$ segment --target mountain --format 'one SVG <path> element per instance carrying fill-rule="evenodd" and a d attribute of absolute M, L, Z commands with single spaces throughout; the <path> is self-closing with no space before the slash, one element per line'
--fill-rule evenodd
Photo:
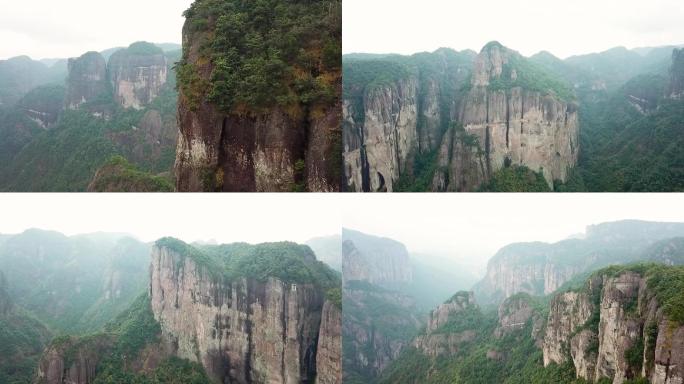
<path fill-rule="evenodd" d="M 684 328 L 682 316 L 684 308 L 680 293 L 684 283 L 682 267 L 644 264 L 607 268 L 595 272 L 577 285 L 545 298 L 534 298 L 522 292 L 504 300 L 495 311 L 484 311 L 478 306 L 471 293 L 459 292 L 432 312 L 425 328 L 384 372 L 379 383 L 556 383 L 562 384 L 599 383 L 674 383 L 682 380 L 681 362 L 684 356 L 681 344 Z"/>
<path fill-rule="evenodd" d="M 443 48 L 434 52 L 404 56 L 392 54 L 353 54 L 344 56 L 343 124 L 346 189 L 353 191 L 673 191 L 682 190 L 680 147 L 682 113 L 680 49 L 673 45 L 630 50 L 620 46 L 603 52 L 576 56 L 561 60 L 545 50 L 527 58 L 496 42 L 490 42 L 477 54 Z"/>
<path fill-rule="evenodd" d="M 77 378 L 77 382 L 190 382 L 197 383 L 224 382 L 341 383 L 341 370 L 339 358 L 341 348 L 340 331 L 339 275 L 317 260 L 309 247 L 292 243 L 207 245 L 194 247 L 172 238 L 158 240 L 152 250 L 150 270 L 151 278 L 148 293 L 141 296 L 130 308 L 105 328 L 105 332 L 79 339 L 63 338 L 55 340 L 45 353 L 38 371 L 38 381 L 46 384 L 61 383 L 62 377 Z"/>
<path fill-rule="evenodd" d="M 498 305 L 502 300 L 521 292 L 536 296 L 541 296 L 553 293 L 575 277 L 612 264 L 624 264 L 639 261 L 650 261 L 672 265 L 684 264 L 684 256 L 679 245 L 679 241 L 684 233 L 684 223 L 664 223 L 637 221 L 620 221 L 587 227 L 585 238 L 565 240 L 551 244 L 538 242 L 511 244 L 501 249 L 489 260 L 485 277 L 473 288 L 481 305 Z"/>
<path fill-rule="evenodd" d="M 26 56 L 19 56 L 5 60 L 0 60 L 0 106 L 11 106 L 32 89 L 42 85 L 55 84 L 62 84 L 67 74 L 66 67 L 59 62 L 49 66 Z"/>
<path fill-rule="evenodd" d="M 514 51 L 492 41 L 476 57 L 470 51 L 458 52 L 447 49 L 407 57 L 387 56 L 376 59 L 344 58 L 345 80 L 344 98 L 345 168 L 349 190 L 368 191 L 398 190 L 475 191 L 508 167 L 521 167 L 542 174 L 550 186 L 554 180 L 566 180 L 570 169 L 575 165 L 579 149 L 577 106 L 573 90 L 568 84 Z"/>
<path fill-rule="evenodd" d="M 325 263 L 338 272 L 342 272 L 342 241 L 340 235 L 333 235 L 331 236 L 319 237 L 308 240 L 306 244 L 313 250 L 316 255 L 317 259 Z"/>
<path fill-rule="evenodd" d="M 474 279 L 469 274 L 448 271 L 432 266 L 428 256 L 422 255 L 420 259 L 410 255 L 404 244 L 392 239 L 374 236 L 348 229 L 343 229 L 342 237 L 343 299 L 343 352 L 344 382 L 365 383 L 375 381 L 411 342 L 431 308 L 450 296 L 454 289 L 461 289 L 470 285 Z"/>
<path fill-rule="evenodd" d="M 174 66 L 178 58 L 179 52 L 163 53 L 162 49 L 146 42 L 137 42 L 125 49 L 119 49 L 107 60 L 98 52 L 89 52 L 78 58 L 69 59 L 69 73 L 64 85 L 46 86 L 33 89 L 14 106 L 0 112 L 0 129 L 9 140 L 2 144 L 7 161 L 0 164 L 0 191 L 85 191 L 90 184 L 101 185 L 100 190 L 119 190 L 124 187 L 129 191 L 168 191 L 172 182 L 171 172 L 174 164 L 178 130 L 176 116 L 177 91 Z M 111 167 L 115 156 L 122 156 L 135 167 L 135 171 Z M 153 181 L 141 183 L 140 178 Z M 102 178 L 116 182 L 101 182 Z M 160 177 L 167 180 L 155 183 Z"/>
<path fill-rule="evenodd" d="M 320 0 L 282 3 L 275 0 L 267 0 L 259 8 L 248 2 L 198 0 L 185 12 L 186 20 L 183 30 L 183 56 L 178 66 L 179 101 L 178 108 L 180 134 L 176 162 L 176 182 L 178 191 L 335 191 L 340 189 L 341 157 L 340 107 L 339 92 L 341 88 L 341 0 Z"/>
<path fill-rule="evenodd" d="M 56 332 L 77 334 L 100 329 L 110 319 L 128 307 L 139 294 L 144 291 L 149 278 L 146 267 L 149 263 L 149 246 L 124 235 L 89 235 L 68 237 L 56 232 L 29 230 L 21 234 L 10 236 L 0 244 L 0 270 L 6 274 L 9 287 L 8 292 L 14 303 L 27 311 Z"/>
<path fill-rule="evenodd" d="M 0 270 L 0 382 L 12 384 L 26 383 L 30 381 L 43 349 L 53 335 L 47 327 L 24 310 L 13 303 L 5 275 Z"/>

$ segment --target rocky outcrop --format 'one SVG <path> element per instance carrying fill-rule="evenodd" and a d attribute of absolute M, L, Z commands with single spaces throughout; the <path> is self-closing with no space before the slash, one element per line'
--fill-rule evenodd
<path fill-rule="evenodd" d="M 105 60 L 102 55 L 96 52 L 89 52 L 77 58 L 70 58 L 68 64 L 68 70 L 67 87 L 65 99 L 66 108 L 74 110 L 79 108 L 83 104 L 97 100 L 104 95 L 108 95 L 111 92 L 107 82 L 107 66 Z"/>
<path fill-rule="evenodd" d="M 344 152 L 347 183 L 352 189 L 368 191 L 383 191 L 392 192 L 394 183 L 407 168 L 407 164 L 418 145 L 417 129 L 418 113 L 418 80 L 412 77 L 370 89 L 363 99 L 363 105 L 353 105 L 349 100 L 345 100 L 344 105 L 345 148 Z M 360 112 L 364 117 L 362 123 L 357 123 L 353 117 Z M 356 107 L 363 111 L 355 111 Z"/>
<path fill-rule="evenodd" d="M 318 337 L 318 342 L 316 360 L 316 384 L 337 384 L 342 383 L 342 344 L 341 340 L 342 334 L 342 313 L 340 308 L 330 301 L 326 301 L 323 306 L 320 330 Z"/>
<path fill-rule="evenodd" d="M 576 163 L 579 150 L 579 125 L 576 105 L 546 91 L 527 89 L 525 83 L 517 82 L 518 70 L 516 63 L 526 60 L 516 52 L 507 49 L 497 43 L 489 43 L 475 59 L 470 89 L 462 104 L 458 120 L 468 134 L 477 140 L 477 147 L 485 154 L 485 178 L 507 165 L 523 165 L 535 171 L 541 171 L 550 185 L 556 180 L 566 181 L 569 171 Z M 462 185 L 458 174 L 451 174 L 446 190 L 464 190 L 472 185 Z M 456 151 L 457 158 L 440 157 L 439 163 L 460 162 L 461 151 Z M 472 159 L 466 159 L 466 164 L 450 166 L 472 169 Z M 453 138 L 447 136 L 445 144 L 454 147 Z M 445 177 L 438 172 L 436 177 Z M 449 155 L 443 152 L 439 155 Z"/>
<path fill-rule="evenodd" d="M 684 231 L 684 227 L 676 223 L 664 223 L 627 220 L 587 226 L 585 238 L 564 240 L 553 244 L 543 243 L 523 243 L 511 244 L 502 248 L 489 260 L 485 277 L 474 288 L 478 302 L 499 304 L 504 299 L 520 292 L 536 296 L 551 294 L 579 273 L 598 269 L 611 264 L 649 261 L 674 265 L 684 264 L 683 249 L 680 238 Z"/>
<path fill-rule="evenodd" d="M 468 65 L 463 58 L 471 58 L 467 52 L 458 53 L 446 50 L 406 58 L 407 63 L 413 60 L 418 73 L 405 73 L 390 80 L 388 76 L 395 75 L 391 68 L 398 64 L 387 59 L 385 71 L 366 84 L 367 88 L 349 86 L 343 109 L 344 145 L 346 182 L 349 189 L 360 191 L 393 191 L 400 177 L 413 175 L 416 156 L 436 151 L 431 185 L 432 191 L 473 191 L 500 169 L 514 164 L 542 172 L 550 186 L 556 180 L 566 181 L 570 168 L 575 167 L 579 150 L 579 125 L 576 104 L 554 89 L 539 89 L 526 82 L 529 77 L 549 77 L 539 68 L 535 68 L 517 53 L 496 43 L 490 43 Z M 350 72 L 358 67 L 372 72 L 372 62 L 365 69 L 363 59 L 349 64 Z"/>
<path fill-rule="evenodd" d="M 343 243 L 342 267 L 344 281 L 363 281 L 389 288 L 394 288 L 397 284 L 408 283 L 412 281 L 412 269 L 408 252 L 403 244 L 390 239 L 377 237 L 350 230 L 344 228 L 342 237 Z"/>
<path fill-rule="evenodd" d="M 325 301 L 323 293 L 312 284 L 287 284 L 272 277 L 263 282 L 242 278 L 228 281 L 216 275 L 214 271 L 167 247 L 155 247 L 152 252 L 150 296 L 154 316 L 161 326 L 163 339 L 172 346 L 177 356 L 201 363 L 211 378 L 220 382 L 247 383 L 313 383 L 316 378 L 318 348 L 322 323 L 326 333 L 322 342 L 326 344 L 325 353 L 330 353 L 334 347 L 327 345 L 334 337 L 334 319 L 322 320 Z M 335 368 L 325 363 L 331 356 L 324 356 L 321 369 L 335 375 Z M 334 378 L 320 376 L 318 382 L 336 382 Z M 327 312 L 326 316 L 334 316 L 334 312 Z"/>
<path fill-rule="evenodd" d="M 684 379 L 682 362 L 684 362 L 684 327 L 668 319 L 642 271 L 629 269 L 616 274 L 607 272 L 594 275 L 581 290 L 559 294 L 552 300 L 543 345 L 544 365 L 555 363 L 560 364 L 571 359 L 578 377 L 591 381 L 607 378 L 615 384 L 622 384 L 625 380 L 643 377 L 648 378 L 651 383 L 681 383 Z"/>
<path fill-rule="evenodd" d="M 225 63 L 227 59 L 217 59 L 218 53 L 207 51 L 206 35 L 215 33 L 216 16 L 196 20 L 189 16 L 183 30 L 183 58 L 180 66 L 193 74 L 185 77 L 179 76 L 179 94 L 178 113 L 180 134 L 177 147 L 175 169 L 178 191 L 257 192 L 290 192 L 297 191 L 328 192 L 339 191 L 341 182 L 341 102 L 339 98 L 341 91 L 341 71 L 319 64 L 319 68 L 309 69 L 292 68 L 292 72 L 316 73 L 311 81 L 330 84 L 330 97 L 322 101 L 302 101 L 296 90 L 301 84 L 287 90 L 283 96 L 300 102 L 273 102 L 266 105 L 254 105 L 243 103 L 229 107 L 216 105 L 216 99 L 209 101 L 216 61 Z M 309 41 L 298 41 L 301 51 L 310 50 Z M 318 46 L 307 60 L 324 62 L 313 57 L 322 50 Z M 196 24 L 200 21 L 206 25 L 206 31 L 197 31 Z M 338 8 L 332 3 L 325 7 L 332 14 Z M 295 63 L 280 63 L 289 66 Z M 267 79 L 272 82 L 281 80 Z"/>
<path fill-rule="evenodd" d="M 526 293 L 534 296 L 550 294 L 583 269 L 581 265 L 573 265 L 565 263 L 557 263 L 547 258 L 554 253 L 553 245 L 542 243 L 522 243 L 507 246 L 498 251 L 496 255 L 488 262 L 487 273 L 483 280 L 476 285 L 476 293 L 485 301 L 499 302 L 517 293 Z"/>
<path fill-rule="evenodd" d="M 675 99 L 681 99 L 684 94 L 684 49 L 674 49 L 672 55 L 672 64 L 670 70 L 670 82 L 668 90 L 668 97 Z"/>
<path fill-rule="evenodd" d="M 477 335 L 475 329 L 465 329 L 449 332 L 444 332 L 440 329 L 447 324 L 451 318 L 459 316 L 463 312 L 468 311 L 477 310 L 474 296 L 472 292 L 459 292 L 447 301 L 439 306 L 430 313 L 427 323 L 426 330 L 424 335 L 420 335 L 413 340 L 413 346 L 428 356 L 436 357 L 446 355 L 455 355 L 461 348 L 463 344 L 473 341 Z"/>
<path fill-rule="evenodd" d="M 500 338 L 526 328 L 531 321 L 532 325 L 531 336 L 539 345 L 541 345 L 542 328 L 544 321 L 539 312 L 532 303 L 532 299 L 529 295 L 523 294 L 519 294 L 504 301 L 498 308 L 498 324 L 494 331 L 494 338 Z"/>
<path fill-rule="evenodd" d="M 54 342 L 44 353 L 40 361 L 35 381 L 36 384 L 92 384 L 97 374 L 96 370 L 100 361 L 108 354 L 114 343 L 113 339 L 108 335 L 97 335 L 83 342 L 77 338 L 65 337 Z"/>
<path fill-rule="evenodd" d="M 114 91 L 114 98 L 122 107 L 127 108 L 141 109 L 155 99 L 161 92 L 163 86 L 167 80 L 167 62 L 162 50 L 150 43 L 139 42 L 133 44 L 128 48 L 117 51 L 109 59 L 108 66 L 109 80 Z"/>

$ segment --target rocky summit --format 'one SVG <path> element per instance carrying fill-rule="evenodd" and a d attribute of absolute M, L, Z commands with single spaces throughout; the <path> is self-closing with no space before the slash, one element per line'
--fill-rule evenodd
<path fill-rule="evenodd" d="M 514 165 L 524 166 L 536 172 L 541 172 L 549 185 L 555 180 L 565 181 L 571 168 L 575 166 L 579 150 L 579 126 L 576 103 L 571 89 L 514 51 L 494 42 L 484 47 L 478 56 L 469 51 L 459 52 L 443 49 L 430 54 L 419 54 L 394 62 L 392 56 L 373 59 L 346 59 L 345 64 L 345 99 L 344 106 L 345 172 L 348 188 L 359 191 L 393 191 L 402 177 L 419 174 L 427 161 L 435 165 L 424 177 L 424 189 L 436 191 L 473 191 L 489 180 L 498 170 Z"/>

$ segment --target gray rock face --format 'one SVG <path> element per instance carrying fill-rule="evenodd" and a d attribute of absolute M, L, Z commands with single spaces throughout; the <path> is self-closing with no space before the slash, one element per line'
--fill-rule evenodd
<path fill-rule="evenodd" d="M 681 99 L 684 94 L 684 49 L 674 49 L 672 56 L 672 64 L 670 70 L 670 83 L 668 93 L 668 97 L 676 99 Z"/>
<path fill-rule="evenodd" d="M 568 292 L 557 295 L 552 302 L 547 322 L 543 345 L 544 365 L 572 360 L 578 377 L 591 381 L 607 378 L 615 384 L 620 384 L 631 378 L 646 377 L 653 383 L 682 383 L 684 379 L 684 338 L 684 328 L 668 320 L 647 284 L 646 279 L 637 272 L 627 271 L 615 276 L 596 276 L 589 280 L 583 289 L 577 292 Z M 642 356 L 638 365 L 628 357 L 639 344 L 644 346 L 643 351 L 637 350 Z"/>
<path fill-rule="evenodd" d="M 68 59 L 68 72 L 67 87 L 65 100 L 66 108 L 74 110 L 79 108 L 83 104 L 96 100 L 101 96 L 109 94 L 109 89 L 107 83 L 107 68 L 106 63 L 102 55 L 96 52 L 88 52 L 80 57 Z"/>
<path fill-rule="evenodd" d="M 541 335 L 543 319 L 530 303 L 531 297 L 524 295 L 522 296 L 512 297 L 504 301 L 498 308 L 498 323 L 497 327 L 494 331 L 494 336 L 500 338 L 512 333 L 523 330 L 528 324 L 532 320 L 532 330 L 531 337 L 537 341 L 539 346 L 541 343 Z"/>
<path fill-rule="evenodd" d="M 344 102 L 345 139 L 345 166 L 348 185 L 358 189 L 365 188 L 371 191 L 385 191 L 392 192 L 394 183 L 406 168 L 409 157 L 418 146 L 417 128 L 418 110 L 418 82 L 416 78 L 409 78 L 395 83 L 371 89 L 364 99 L 363 108 L 364 120 L 362 124 L 356 122 L 353 116 L 358 113 L 349 101 Z"/>
<path fill-rule="evenodd" d="M 167 62 L 163 53 L 151 54 L 133 54 L 126 49 L 118 51 L 111 56 L 108 63 L 109 80 L 114 91 L 115 100 L 124 108 L 141 109 L 155 99 L 160 93 L 163 86 L 167 80 Z"/>
<path fill-rule="evenodd" d="M 342 312 L 336 305 L 326 300 L 322 312 L 322 316 L 320 329 L 318 337 L 318 343 L 316 359 L 316 384 L 337 384 L 342 383 L 342 343 L 341 339 L 342 335 Z"/>
<path fill-rule="evenodd" d="M 2 271 L 0 271 L 0 317 L 4 317 L 9 313 L 12 308 L 12 302 L 8 292 L 7 291 L 7 281 Z"/>
<path fill-rule="evenodd" d="M 240 279 L 229 283 L 212 277 L 211 273 L 188 258 L 182 256 L 169 249 L 154 247 L 152 254 L 150 297 L 154 316 L 161 326 L 163 339 L 174 347 L 177 356 L 201 363 L 212 378 L 221 382 L 244 383 L 313 383 L 316 377 L 318 344 L 325 302 L 323 293 L 312 285 L 287 284 L 272 278 L 265 282 Z M 323 323 L 325 351 L 329 354 L 334 348 L 328 345 L 335 336 L 334 313 L 326 312 L 327 319 Z M 335 374 L 335 368 L 325 364 L 329 356 L 321 361 L 323 374 Z M 333 377 L 320 376 L 318 382 L 339 382 Z"/>
<path fill-rule="evenodd" d="M 425 334 L 417 337 L 413 340 L 413 346 L 422 351 L 425 355 L 434 357 L 446 355 L 452 355 L 457 354 L 463 344 L 475 340 L 477 333 L 473 330 L 467 329 L 460 332 L 450 333 L 439 332 L 439 328 L 448 323 L 450 317 L 455 316 L 464 311 L 476 307 L 475 299 L 472 292 L 459 292 L 448 301 L 438 307 L 430 313 L 428 320 Z"/>
<path fill-rule="evenodd" d="M 103 357 L 109 353 L 113 345 L 113 339 L 108 335 L 99 335 L 94 338 L 89 339 L 87 343 L 81 343 L 75 338 L 68 339 L 57 345 L 54 344 L 45 351 L 40 361 L 35 381 L 35 384 L 91 384 L 94 380 L 97 373 L 97 366 Z"/>
<path fill-rule="evenodd" d="M 342 236 L 343 244 L 343 257 L 342 264 L 344 281 L 350 281 L 354 280 L 363 281 L 385 287 L 392 288 L 398 284 L 412 282 L 412 270 L 408 253 L 404 245 L 394 240 L 367 235 L 362 233 L 345 229 Z"/>
<path fill-rule="evenodd" d="M 497 302 L 518 293 L 527 293 L 531 295 L 545 295 L 553 292 L 582 269 L 579 265 L 575 266 L 561 263 L 556 263 L 548 259 L 548 255 L 552 254 L 553 249 L 552 245 L 541 243 L 529 243 L 527 244 L 513 244 L 503 248 L 489 261 L 486 276 L 476 287 L 478 295 L 482 295 L 486 299 L 491 299 Z"/>
<path fill-rule="evenodd" d="M 412 172 L 415 154 L 437 150 L 436 167 L 432 182 L 432 191 L 472 191 L 488 180 L 494 172 L 508 165 L 524 165 L 535 171 L 541 171 L 550 185 L 556 180 L 566 181 L 570 168 L 575 167 L 579 150 L 579 128 L 577 107 L 574 103 L 564 101 L 551 90 L 547 92 L 536 91 L 517 86 L 501 90 L 494 83 L 514 82 L 518 76 L 515 69 L 509 71 L 509 62 L 525 60 L 522 56 L 497 44 L 489 44 L 475 59 L 471 65 L 448 69 L 441 83 L 429 75 L 412 75 L 371 87 L 363 93 L 362 101 L 346 98 L 343 110 L 345 172 L 349 189 L 360 191 L 392 191 L 400 175 Z"/>

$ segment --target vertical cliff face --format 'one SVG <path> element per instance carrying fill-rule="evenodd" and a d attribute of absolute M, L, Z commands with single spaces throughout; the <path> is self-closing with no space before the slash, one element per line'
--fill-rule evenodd
<path fill-rule="evenodd" d="M 503 248 L 489 261 L 486 275 L 476 288 L 478 295 L 482 296 L 482 300 L 491 300 L 498 302 L 517 293 L 527 293 L 531 295 L 544 295 L 552 293 L 582 269 L 583 264 L 574 265 L 550 260 L 549 256 L 555 252 L 553 245 L 542 243 L 522 243 L 507 246 Z"/>
<path fill-rule="evenodd" d="M 473 341 L 476 336 L 476 331 L 472 329 L 443 330 L 443 328 L 457 317 L 467 312 L 479 311 L 472 292 L 459 292 L 447 301 L 439 306 L 430 313 L 427 323 L 425 334 L 417 337 L 413 340 L 413 346 L 428 356 L 436 357 L 446 355 L 454 355 L 459 351 L 462 344 Z"/>
<path fill-rule="evenodd" d="M 212 378 L 221 382 L 250 383 L 314 383 L 318 366 L 323 370 L 318 382 L 337 382 L 333 375 L 337 374 L 329 353 L 334 353 L 335 326 L 335 309 L 329 308 L 326 312 L 324 294 L 311 284 L 287 284 L 272 277 L 264 282 L 247 279 L 240 279 L 230 282 L 212 276 L 211 271 L 190 259 L 166 247 L 156 247 L 152 253 L 150 296 L 154 316 L 161 326 L 163 339 L 172 345 L 179 357 L 200 362 Z M 319 344 L 325 351 L 321 361 L 317 361 Z M 321 329 L 325 332 L 321 340 Z"/>
<path fill-rule="evenodd" d="M 123 108 L 130 108 L 141 109 L 148 104 L 160 94 L 162 87 L 167 82 L 167 62 L 162 50 L 150 43 L 139 42 L 133 44 L 128 48 L 117 51 L 109 59 L 108 66 L 109 80 L 114 91 L 114 98 Z"/>
<path fill-rule="evenodd" d="M 68 59 L 68 72 L 67 87 L 65 99 L 66 108 L 71 109 L 77 109 L 83 104 L 96 100 L 100 97 L 108 94 L 109 90 L 107 82 L 107 68 L 106 63 L 102 55 L 96 52 L 88 52 L 80 57 Z"/>
<path fill-rule="evenodd" d="M 35 384 L 89 384 L 93 383 L 97 374 L 97 367 L 113 345 L 113 339 L 108 335 L 99 335 L 89 339 L 87 343 L 80 342 L 77 338 L 65 337 L 55 342 L 44 352 L 39 364 L 35 380 Z"/>
<path fill-rule="evenodd" d="M 394 183 L 406 169 L 410 157 L 418 147 L 417 123 L 418 119 L 418 81 L 414 76 L 370 89 L 363 98 L 363 105 L 354 105 L 349 101 L 345 100 L 345 166 L 348 185 L 355 190 L 392 192 Z M 358 122 L 359 118 L 353 118 L 360 113 L 364 116 L 362 122 Z"/>
<path fill-rule="evenodd" d="M 459 119 L 467 134 L 477 139 L 478 147 L 484 154 L 484 174 L 485 178 L 505 166 L 512 165 L 523 165 L 535 171 L 542 170 L 550 186 L 554 180 L 566 180 L 569 170 L 576 164 L 579 148 L 579 128 L 576 104 L 564 100 L 551 89 L 535 89 L 525 77 L 542 77 L 541 73 L 522 73 L 522 71 L 531 71 L 529 63 L 516 52 L 507 49 L 497 43 L 489 43 L 475 59 L 470 88 L 462 104 Z M 466 161 L 463 165 L 451 164 L 451 167 L 472 168 L 473 161 L 469 158 L 459 159 L 463 152 L 457 148 L 456 157 L 447 162 L 446 152 L 440 153 L 440 162 L 448 164 L 455 162 Z M 454 173 L 450 174 L 447 190 L 463 190 L 471 187 Z M 454 147 L 454 137 L 447 137 L 443 145 Z"/>
<path fill-rule="evenodd" d="M 412 282 L 412 270 L 408 252 L 403 244 L 390 239 L 377 237 L 350 230 L 344 229 L 342 237 L 343 243 L 343 257 L 342 264 L 344 281 L 358 280 L 390 288 L 394 287 L 399 284 Z"/>
<path fill-rule="evenodd" d="M 553 299 L 549 314 L 543 345 L 544 365 L 572 361 L 578 377 L 593 381 L 606 378 L 617 384 L 629 379 L 644 377 L 649 379 L 651 383 L 678 383 L 684 381 L 682 366 L 684 360 L 683 327 L 670 319 L 656 297 L 655 291 L 660 289 L 649 286 L 654 282 L 638 270 L 627 270 L 616 274 L 604 273 L 592 277 L 580 291 L 562 293 Z"/>
<path fill-rule="evenodd" d="M 341 358 L 342 354 L 342 313 L 340 308 L 332 302 L 326 300 L 323 307 L 321 319 L 321 324 L 319 333 L 316 360 L 316 384 L 337 384 L 342 383 L 342 362 Z"/>
<path fill-rule="evenodd" d="M 175 170 L 178 191 L 262 191 L 277 192 L 300 191 L 340 191 L 341 175 L 341 73 L 337 50 L 341 45 L 341 5 L 339 1 L 314 1 L 304 8 L 295 3 L 276 8 L 266 17 L 255 8 L 234 1 L 235 7 L 226 7 L 206 1 L 197 0 L 186 14 L 187 18 L 183 31 L 183 58 L 179 66 L 179 98 L 178 111 L 180 134 L 177 149 Z M 248 21 L 240 24 L 222 22 L 233 17 L 242 18 L 252 12 L 256 14 L 246 17 Z M 301 23 L 282 23 L 283 19 L 293 20 L 302 19 Z M 258 45 L 244 36 L 258 36 Z M 304 32 L 302 25 L 315 31 Z M 225 35 L 232 35 L 231 39 L 225 40 Z"/>
<path fill-rule="evenodd" d="M 672 56 L 672 64 L 670 70 L 670 82 L 668 92 L 668 97 L 676 99 L 681 99 L 684 94 L 684 49 L 674 49 Z"/>
<path fill-rule="evenodd" d="M 476 189 L 502 167 L 521 165 L 542 173 L 550 185 L 556 180 L 566 181 L 569 169 L 576 165 L 579 148 L 579 127 L 576 104 L 572 100 L 572 90 L 515 52 L 495 43 L 490 43 L 474 58 L 467 52 L 458 53 L 441 50 L 431 54 L 415 55 L 403 61 L 412 63 L 400 76 L 397 70 L 390 70 L 398 64 L 387 59 L 383 70 L 374 69 L 372 61 L 352 60 L 345 64 L 350 80 L 345 79 L 344 137 L 345 141 L 345 171 L 349 189 L 361 191 L 392 191 L 401 176 L 416 176 L 426 159 L 433 158 L 434 166 L 429 185 L 433 191 L 471 191 Z M 375 70 L 380 74 L 369 79 L 367 73 Z M 417 156 L 423 156 L 419 163 Z"/>

